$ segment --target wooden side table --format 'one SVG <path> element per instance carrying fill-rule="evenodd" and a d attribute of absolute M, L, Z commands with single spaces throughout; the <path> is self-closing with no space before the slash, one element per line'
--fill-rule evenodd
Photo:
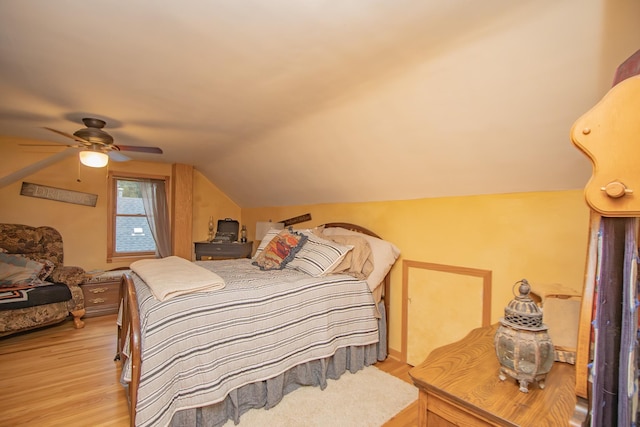
<path fill-rule="evenodd" d="M 117 313 L 119 306 L 119 293 L 120 281 L 123 274 L 131 270 L 119 269 L 102 272 L 94 275 L 80 285 L 83 292 L 85 306 L 86 312 L 85 317 L 91 317 Z"/>
<path fill-rule="evenodd" d="M 540 389 L 537 384 L 531 384 L 528 393 L 520 392 L 517 382 L 511 379 L 501 381 L 498 376 L 500 366 L 496 356 L 493 341 L 497 325 L 475 329 L 460 341 L 434 350 L 423 363 L 411 369 L 409 373 L 414 383 L 419 389 L 419 426 L 443 427 L 458 426 L 567 426 L 573 414 L 575 403 L 575 367 L 569 364 L 556 362 L 546 378 L 544 389 Z"/>
<path fill-rule="evenodd" d="M 227 243 L 217 242 L 211 242 L 206 241 L 202 242 L 194 242 L 195 248 L 196 260 L 216 260 L 225 259 L 246 258 L 250 258 L 253 250 L 253 242 L 231 242 Z"/>

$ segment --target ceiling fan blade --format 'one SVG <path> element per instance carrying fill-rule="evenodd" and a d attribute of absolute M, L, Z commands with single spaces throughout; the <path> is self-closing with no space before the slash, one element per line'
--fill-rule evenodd
<path fill-rule="evenodd" d="M 117 151 L 112 150 L 107 153 L 110 159 L 116 162 L 123 162 L 131 160 L 129 157 Z"/>
<path fill-rule="evenodd" d="M 119 145 L 115 145 L 116 148 L 122 151 L 131 151 L 147 153 L 162 154 L 163 154 L 163 152 L 161 148 L 155 147 L 133 146 Z"/>
<path fill-rule="evenodd" d="M 58 147 L 58 148 L 66 146 L 67 147 L 76 147 L 76 145 L 71 145 L 60 143 L 56 144 L 17 144 L 20 146 L 40 147 Z"/>
<path fill-rule="evenodd" d="M 44 168 L 56 163 L 65 158 L 77 153 L 76 149 L 69 148 L 59 152 L 32 164 L 29 165 L 19 170 L 4 176 L 0 177 L 0 189 L 14 182 L 24 178 Z"/>
<path fill-rule="evenodd" d="M 46 127 L 43 128 L 53 132 L 74 140 L 84 144 L 91 144 L 90 142 L 84 139 L 72 134 L 52 128 Z"/>

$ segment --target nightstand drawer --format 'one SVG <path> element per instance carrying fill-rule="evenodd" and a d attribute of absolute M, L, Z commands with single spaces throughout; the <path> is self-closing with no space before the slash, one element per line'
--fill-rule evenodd
<path fill-rule="evenodd" d="M 88 317 L 117 313 L 119 304 L 119 291 L 120 281 L 123 274 L 130 270 L 112 270 L 94 276 L 80 286 L 83 292 L 86 315 Z"/>
<path fill-rule="evenodd" d="M 250 258 L 253 247 L 253 243 L 251 242 L 239 243 L 241 242 L 223 243 L 195 242 L 195 252 L 197 260 L 218 259 Z"/>

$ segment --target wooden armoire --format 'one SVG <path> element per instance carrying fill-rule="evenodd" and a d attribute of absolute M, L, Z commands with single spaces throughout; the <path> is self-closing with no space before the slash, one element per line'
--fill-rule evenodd
<path fill-rule="evenodd" d="M 612 89 L 589 111 L 576 121 L 571 131 L 571 138 L 575 146 L 585 153 L 593 164 L 593 174 L 585 189 L 585 199 L 592 210 L 590 233 L 580 320 L 576 364 L 576 410 L 570 424 L 574 426 L 630 426 L 638 423 L 638 349 L 638 228 L 640 213 L 640 74 L 640 50 L 619 67 Z"/>

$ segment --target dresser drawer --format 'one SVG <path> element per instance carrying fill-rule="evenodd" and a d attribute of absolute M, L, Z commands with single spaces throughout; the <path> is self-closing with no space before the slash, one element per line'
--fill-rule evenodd
<path fill-rule="evenodd" d="M 241 242 L 225 243 L 194 242 L 195 252 L 197 260 L 218 259 L 249 258 L 252 252 L 253 244 L 252 242 L 239 243 Z"/>

